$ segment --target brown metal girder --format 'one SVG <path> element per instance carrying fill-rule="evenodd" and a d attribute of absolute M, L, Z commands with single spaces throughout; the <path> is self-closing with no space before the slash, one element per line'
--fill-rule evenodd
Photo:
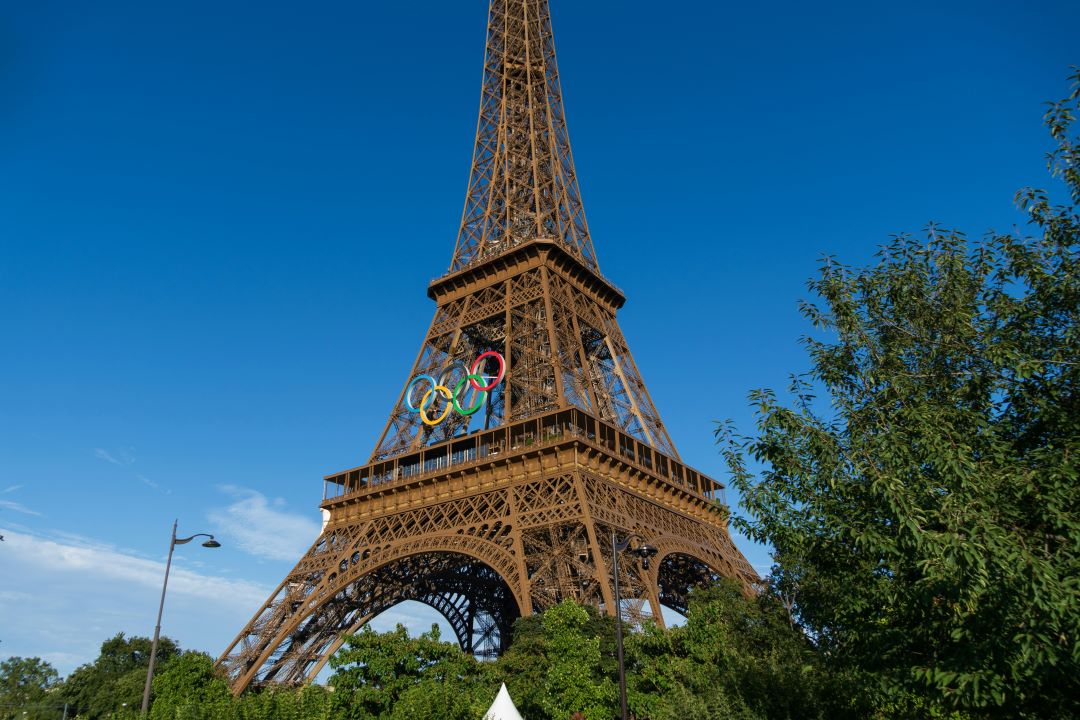
<path fill-rule="evenodd" d="M 583 519 L 590 545 L 597 577 L 605 607 L 614 608 L 614 598 L 605 551 L 605 542 L 596 535 L 596 525 L 584 490 L 581 473 L 574 473 L 574 484 L 582 509 Z"/>
<path fill-rule="evenodd" d="M 622 492 L 663 512 L 670 512 L 711 527 L 726 534 L 726 524 L 706 508 L 693 507 L 699 503 L 681 493 L 682 497 L 671 497 L 673 488 L 669 488 L 667 493 L 650 493 L 648 487 L 642 487 L 642 479 L 632 482 L 626 482 L 626 477 L 620 478 L 597 472 L 596 468 L 570 467 L 559 465 L 504 483 L 499 483 L 499 492 L 507 492 L 507 515 L 492 516 L 491 520 L 504 522 L 511 529 L 511 537 L 516 544 L 520 539 L 519 533 L 527 525 L 532 527 L 532 523 L 525 523 L 521 514 L 513 507 L 515 490 L 520 490 L 544 477 L 557 477 L 569 473 L 579 477 L 581 469 L 587 471 L 591 477 L 607 484 L 615 491 Z M 490 492 L 479 489 L 471 492 L 454 494 L 448 497 L 439 495 L 429 497 L 385 515 L 389 517 L 483 496 Z M 582 521 L 591 517 L 586 501 L 582 499 Z M 343 519 L 343 524 L 359 522 L 361 517 Z M 527 592 L 527 588 L 523 588 L 522 593 Z"/>
<path fill-rule="evenodd" d="M 595 468 L 602 462 L 631 471 L 648 485 L 662 491 L 672 491 L 689 500 L 710 514 L 717 512 L 711 500 L 660 476 L 653 471 L 620 454 L 613 453 L 606 448 L 583 437 L 574 436 L 545 446 L 525 446 L 516 451 L 506 449 L 504 454 L 479 460 L 458 470 L 452 468 L 453 474 L 477 474 L 499 465 L 507 466 L 513 460 L 523 459 L 534 453 L 568 447 L 575 447 L 588 453 L 576 462 L 578 467 Z M 331 511 L 362 499 L 391 495 L 417 487 L 437 484 L 441 478 L 450 476 L 445 470 L 437 470 L 427 475 L 422 474 L 367 487 L 350 494 L 325 500 L 320 507 Z M 366 465 L 326 476 L 328 480 L 354 470 L 362 470 Z M 430 447 L 437 448 L 455 441 L 451 440 Z M 702 475 L 722 488 L 723 484 Z M 584 463 L 584 458 L 593 458 L 595 462 Z M 691 469 L 681 462 L 684 468 Z"/>
<path fill-rule="evenodd" d="M 459 323 L 452 332 L 452 337 L 446 353 L 448 357 L 453 357 L 461 338 L 463 326 Z M 423 427 L 419 427 L 412 439 L 406 452 L 414 452 L 423 447 L 425 440 Z M 408 381 L 403 387 L 396 403 L 395 408 L 400 407 L 404 400 L 404 394 L 408 386 Z M 471 303 L 470 302 L 472 295 L 466 301 L 460 312 L 462 316 L 469 310 Z M 372 455 L 373 458 L 381 444 L 381 438 Z M 434 327 L 434 317 L 432 323 L 432 330 Z M 426 339 L 424 345 L 431 341 Z M 424 351 L 422 345 L 421 353 Z M 414 373 L 416 368 L 414 363 Z M 419 363 L 419 357 L 416 362 Z"/>
<path fill-rule="evenodd" d="M 632 484 L 622 480 L 628 476 L 620 476 L 615 473 L 608 474 L 598 471 L 594 468 L 581 466 L 586 471 L 617 489 L 664 511 L 684 515 L 694 521 L 719 528 L 726 532 L 726 522 L 720 522 L 719 514 L 693 496 L 676 487 L 651 483 L 649 476 L 635 473 L 633 477 L 637 480 Z M 661 492 L 650 492 L 649 484 Z"/>
<path fill-rule="evenodd" d="M 329 574 L 325 575 L 306 598 L 304 604 L 284 620 L 244 674 L 233 682 L 234 692 L 238 686 L 241 690 L 251 682 L 281 644 L 309 618 L 316 615 L 326 606 L 334 601 L 338 593 L 367 574 L 414 555 L 444 552 L 467 556 L 488 566 L 498 574 L 510 590 L 519 610 L 523 605 L 519 587 L 508 579 L 509 574 L 500 569 L 499 565 L 505 565 L 505 560 L 495 560 L 495 556 L 500 553 L 508 554 L 506 550 L 488 541 L 473 537 L 467 538 L 482 546 L 490 544 L 492 555 L 485 557 L 462 545 L 460 537 L 446 531 L 423 536 L 429 542 L 444 540 L 444 545 L 419 546 L 413 551 L 408 541 L 394 543 L 368 566 L 354 565 L 346 572 L 331 580 Z M 518 571 L 515 563 L 514 572 Z"/>
<path fill-rule="evenodd" d="M 617 525 L 628 525 L 633 529 L 656 539 L 681 543 L 680 547 L 690 547 L 694 557 L 703 558 L 714 556 L 724 564 L 708 563 L 722 574 L 742 581 L 743 586 L 748 587 L 758 579 L 753 569 L 730 540 L 730 536 L 722 525 L 706 520 L 696 520 L 670 508 L 660 508 L 653 498 L 644 497 L 612 484 L 602 478 L 592 476 L 587 486 L 596 490 L 593 495 L 606 495 L 617 500 L 621 492 L 624 501 L 620 509 L 597 502 L 597 498 L 590 498 L 598 522 Z M 683 535 L 696 537 L 694 541 L 685 540 Z"/>
<path fill-rule="evenodd" d="M 490 244 L 519 239 L 521 222 L 533 222 L 536 228 L 552 222 L 564 243 L 595 268 L 597 262 L 584 213 L 569 144 L 550 17 L 546 3 L 494 0 L 490 5 L 482 90 L 482 99 L 466 205 L 451 266 L 459 269 L 478 259 Z"/>
<path fill-rule="evenodd" d="M 379 437 L 369 458 L 369 462 L 373 461 L 385 441 L 390 434 L 392 429 L 395 425 L 395 413 L 393 410 L 382 432 Z M 423 357 L 428 343 L 426 338 L 430 335 L 435 324 L 435 318 L 433 318 L 425 335 L 425 341 L 421 343 L 419 351 L 413 363 L 414 368 L 419 364 Z M 402 404 L 404 397 L 404 393 L 408 386 L 408 380 L 402 387 L 398 395 L 394 408 L 398 408 Z"/>
<path fill-rule="evenodd" d="M 378 615 L 394 607 L 401 602 L 412 601 L 428 605 L 445 617 L 457 636 L 457 627 L 444 608 L 424 598 L 406 598 L 395 604 L 381 609 L 375 612 L 368 612 L 357 619 L 348 630 L 339 634 L 330 645 L 320 654 L 320 658 L 307 672 L 306 683 L 313 682 L 329 660 L 345 642 L 347 638 L 355 634 L 365 625 Z M 458 636 L 459 645 L 464 645 L 462 637 Z"/>
<path fill-rule="evenodd" d="M 277 649 L 287 642 L 285 654 L 278 654 L 278 649 L 273 650 L 269 657 L 277 656 L 270 668 L 264 662 L 254 674 L 246 673 L 251 679 L 247 682 L 264 681 L 293 683 L 310 682 L 329 658 L 341 645 L 345 636 L 352 634 L 374 616 L 406 600 L 414 600 L 430 605 L 446 617 L 463 649 L 470 649 L 464 643 L 471 634 L 471 628 L 465 626 L 470 622 L 451 601 L 437 602 L 440 596 L 427 593 L 418 593 L 408 583 L 390 587 L 379 585 L 387 591 L 368 598 L 375 603 L 365 608 L 358 606 L 354 610 L 364 610 L 345 632 L 337 632 L 333 625 L 316 628 L 316 633 L 302 642 L 321 641 L 322 644 L 296 646 L 294 634 L 278 639 Z M 341 621 L 347 621 L 352 611 L 336 596 L 327 601 L 321 612 L 336 611 L 341 613 L 336 627 L 342 628 Z M 444 576 L 435 580 L 439 582 L 452 582 L 443 592 L 458 593 L 452 588 L 455 578 Z M 497 572 L 496 576 L 506 589 L 513 591 Z M 359 582 L 380 570 L 374 570 L 353 582 Z M 477 599 L 461 595 L 471 605 Z M 460 557 L 472 559 L 468 553 L 455 553 Z M 315 664 L 307 671 L 306 678 L 304 668 L 311 663 Z M 400 563 L 410 558 L 401 558 Z M 382 566 L 386 570 L 392 566 Z M 264 670 L 271 675 L 263 675 Z"/>
<path fill-rule="evenodd" d="M 588 448 L 581 446 L 601 461 L 596 463 L 582 462 L 580 455 L 571 463 L 559 462 L 544 467 L 543 458 L 557 459 L 561 446 L 554 446 L 531 450 L 511 459 L 526 461 L 531 454 L 540 460 L 538 471 L 513 474 L 504 473 L 504 479 L 480 483 L 449 493 L 430 492 L 418 498 L 413 491 L 427 489 L 433 490 L 442 483 L 430 480 L 397 487 L 390 495 L 415 495 L 411 501 L 395 504 L 393 510 L 374 508 L 370 513 L 331 520 L 328 530 L 340 525 L 350 525 L 372 516 L 387 517 L 444 504 L 449 502 L 484 496 L 496 489 L 502 491 L 520 487 L 541 477 L 550 477 L 584 470 L 608 483 L 660 508 L 676 512 L 720 528 L 726 527 L 711 503 L 678 486 L 668 484 L 661 478 L 627 462 L 620 456 L 611 454 L 602 449 Z M 356 504 L 361 500 L 354 496 L 342 503 L 324 503 L 323 507 L 331 510 Z M 475 474 L 480 475 L 490 472 L 474 468 Z"/>
<path fill-rule="evenodd" d="M 482 261 L 435 279 L 429 285 L 427 295 L 440 305 L 473 292 L 543 263 L 543 259 L 536 259 L 541 254 L 579 283 L 613 312 L 622 307 L 626 300 L 625 295 L 608 280 L 567 252 L 560 242 L 546 238 L 536 238 L 521 243 Z"/>
<path fill-rule="evenodd" d="M 657 502 L 658 498 L 652 493 L 637 493 L 627 487 L 627 483 L 619 481 L 627 478 L 626 472 L 630 472 L 634 475 L 637 475 L 629 465 L 619 462 L 619 467 L 623 472 L 612 473 L 612 475 L 621 475 L 622 477 L 613 477 L 605 473 L 595 474 L 591 475 L 591 483 L 600 483 L 609 487 L 609 492 L 620 493 L 628 495 L 636 496 L 638 502 L 646 506 L 651 506 L 656 507 L 661 513 L 668 512 L 677 517 L 681 515 L 684 517 L 687 509 L 684 503 L 680 503 L 682 511 L 680 514 L 679 508 L 672 508 L 660 509 L 662 505 L 668 504 Z M 542 452 L 536 453 L 539 459 L 537 463 L 538 467 L 537 471 L 526 476 L 523 475 L 523 480 L 513 483 L 507 483 L 520 487 L 524 484 L 535 482 L 536 476 L 551 476 L 556 469 L 549 467 L 545 468 L 542 463 L 542 459 L 545 455 L 549 456 L 553 456 L 557 453 L 552 449 L 547 452 Z M 708 556 L 704 557 L 698 553 L 698 549 L 690 545 L 683 545 L 679 543 L 682 549 L 692 556 L 700 559 L 704 562 L 708 563 L 710 567 L 715 567 L 722 572 L 726 569 L 730 573 L 739 574 L 735 567 L 731 566 L 727 568 L 720 568 L 716 566 L 708 560 Z M 623 519 L 614 521 L 619 525 L 624 527 L 635 528 L 640 521 L 634 520 L 631 516 L 624 515 L 622 511 L 617 511 L 617 515 Z M 515 589 L 513 585 L 509 583 L 505 572 L 500 572 L 500 574 L 507 583 L 518 598 L 519 610 L 521 609 L 521 593 L 527 592 L 527 587 L 523 582 L 520 588 Z M 462 548 L 458 546 L 453 551 L 468 555 L 471 555 L 493 567 L 490 559 L 473 555 L 472 553 L 464 552 Z M 582 507 L 589 506 L 593 501 L 581 496 L 581 485 L 577 484 L 578 494 L 581 499 Z M 520 532 L 521 526 L 521 522 L 515 518 L 511 520 L 512 532 Z M 459 502 L 464 498 L 458 497 L 451 499 L 446 499 L 434 504 L 445 504 L 448 502 Z M 710 518 L 714 527 L 716 532 L 724 532 L 716 523 L 714 518 Z M 664 536 L 664 531 L 660 529 L 660 536 L 650 531 L 649 535 L 658 539 Z M 276 635 L 281 636 L 288 628 L 283 626 L 278 628 Z M 724 556 L 723 549 L 723 545 L 714 550 L 719 556 Z M 264 648 L 259 657 L 266 655 L 268 658 L 267 652 L 273 652 L 268 648 Z M 388 561 L 392 561 L 394 558 L 386 558 L 377 563 L 381 565 Z M 603 557 L 594 551 L 594 562 Z M 520 569 L 515 567 L 518 575 L 518 581 L 521 582 Z M 350 582 L 346 579 L 342 579 L 337 582 L 346 584 Z M 479 538 L 470 538 L 475 542 L 484 542 Z M 480 496 L 486 493 L 474 493 L 473 496 Z M 331 561 L 328 566 L 333 566 L 335 562 Z M 285 626 L 294 624 L 286 621 Z M 665 541 L 665 547 L 672 543 Z M 730 565 L 733 559 L 726 560 Z M 601 573 L 597 571 L 597 576 L 602 577 Z M 335 560 L 340 553 L 336 553 L 334 557 Z M 297 618 L 296 622 L 302 621 L 302 618 Z M 575 472 L 574 475 L 580 478 L 581 476 Z M 566 518 L 560 522 L 564 522 L 571 518 Z M 610 459 L 617 461 L 617 456 Z M 257 662 L 258 668 L 263 666 Z M 414 505 L 410 510 L 417 509 Z M 647 586 L 646 591 L 652 590 Z M 596 468 L 591 470 L 596 473 Z M 611 522 L 608 519 L 604 522 Z M 678 488 L 668 488 L 669 490 Z M 319 585 L 325 585 L 325 582 Z M 583 516 L 581 519 L 586 520 Z M 652 603 L 651 597 L 649 602 Z M 589 521 L 585 521 L 587 525 Z M 517 561 L 519 565 L 521 561 Z M 328 595 L 324 592 L 324 596 Z"/>
<path fill-rule="evenodd" d="M 295 570 L 286 577 L 259 607 L 249 621 L 222 653 L 215 663 L 220 665 L 238 646 L 242 646 L 245 639 L 251 636 L 251 628 L 255 626 L 267 611 L 272 609 L 275 601 L 288 584 L 295 581 L 296 574 Z M 320 533 L 320 535 L 298 562 L 298 565 L 306 560 L 321 541 L 324 533 Z"/>
<path fill-rule="evenodd" d="M 543 264 L 540 268 L 543 293 L 543 299 L 548 337 L 551 344 L 551 353 L 553 360 L 555 380 L 560 409 L 568 407 L 567 393 L 564 384 L 564 368 L 562 367 L 559 343 L 559 337 L 555 329 L 552 296 L 547 265 Z"/>
<path fill-rule="evenodd" d="M 604 340 L 611 358 L 612 365 L 615 373 L 619 378 L 625 389 L 632 413 L 636 416 L 649 444 L 655 448 L 659 445 L 649 428 L 650 423 L 647 422 L 638 405 L 635 395 L 636 388 L 631 385 L 623 371 L 622 362 L 611 341 L 610 336 L 605 335 Z"/>
<path fill-rule="evenodd" d="M 652 409 L 655 420 L 657 424 L 657 428 L 664 436 L 667 441 L 668 447 L 676 459 L 681 462 L 681 458 L 658 412 L 642 376 L 637 366 L 625 337 L 621 337 L 622 344 L 626 349 L 626 360 L 630 367 L 632 373 L 640 382 L 640 386 L 641 390 L 644 394 L 644 399 Z M 607 339 L 610 348 L 611 345 L 610 334 Z M 621 327 L 617 329 L 621 336 Z"/>
<path fill-rule="evenodd" d="M 322 656 L 308 672 L 307 681 L 309 683 L 314 682 L 316 677 L 322 670 L 330 659 L 344 643 L 348 636 L 353 635 L 374 618 L 376 614 L 368 613 L 359 618 L 346 632 L 340 634 Z"/>
<path fill-rule="evenodd" d="M 545 53 L 541 52 L 540 57 L 534 60 L 531 56 L 532 44 L 530 40 L 530 19 L 528 15 L 528 4 L 522 4 L 525 8 L 524 28 L 525 40 L 525 63 L 527 96 L 529 112 L 528 116 L 529 130 L 528 135 L 531 146 L 531 156 L 533 175 L 532 193 L 535 211 L 534 217 L 535 229 L 538 235 L 543 231 L 541 224 L 545 209 L 542 199 L 540 184 L 539 156 L 543 148 L 538 147 L 538 137 L 535 126 L 536 122 L 535 114 L 536 106 L 533 92 L 534 88 L 533 73 L 538 71 L 543 77 Z M 534 61 L 539 67 L 533 66 Z"/>
<path fill-rule="evenodd" d="M 732 563 L 732 567 L 720 567 L 706 557 L 694 546 L 671 536 L 662 536 L 656 539 L 655 546 L 658 551 L 650 568 L 649 572 L 651 585 L 659 590 L 659 574 L 664 561 L 672 555 L 685 555 L 703 564 L 717 576 L 733 576 L 733 579 L 742 579 L 743 593 L 748 597 L 753 597 L 753 585 L 760 580 L 756 574 L 748 576 Z"/>

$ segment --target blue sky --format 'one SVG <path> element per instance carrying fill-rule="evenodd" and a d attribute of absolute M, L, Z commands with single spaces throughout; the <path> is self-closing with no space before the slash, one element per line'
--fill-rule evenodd
<path fill-rule="evenodd" d="M 318 532 L 322 475 L 364 462 L 378 437 L 432 315 L 425 284 L 448 268 L 462 206 L 476 122 L 486 14 L 485 2 L 350 3 L 39 1 L 0 8 L 0 533 L 0 655 L 41 655 L 67 673 L 115 632 L 150 634 L 171 521 L 179 516 L 181 533 L 216 532 L 225 547 L 212 552 L 191 544 L 179 551 L 163 630 L 187 647 L 219 653 Z M 807 368 L 797 339 L 809 330 L 795 308 L 823 252 L 861 264 L 894 232 L 917 231 L 932 219 L 977 236 L 1023 222 L 1010 200 L 1023 184 L 1047 185 L 1042 102 L 1064 95 L 1080 13 L 1076 3 L 715 3 L 551 2 L 571 139 L 601 269 L 629 295 L 619 322 L 684 460 L 719 478 L 725 475 L 712 440 L 713 420 L 730 418 L 750 430 L 746 393 L 757 387 L 785 387 L 788 374 Z M 403 607 L 391 618 L 423 627 L 431 618 Z M 765 550 L 739 543 L 754 564 L 767 567 Z"/>

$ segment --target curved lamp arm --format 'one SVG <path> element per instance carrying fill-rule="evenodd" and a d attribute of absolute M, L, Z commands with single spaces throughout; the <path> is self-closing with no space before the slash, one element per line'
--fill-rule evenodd
<path fill-rule="evenodd" d="M 173 545 L 182 545 L 190 542 L 196 538 L 201 537 L 208 537 L 207 541 L 203 543 L 203 547 L 215 548 L 220 547 L 220 543 L 217 542 L 212 534 L 201 533 L 185 538 L 173 538 Z"/>

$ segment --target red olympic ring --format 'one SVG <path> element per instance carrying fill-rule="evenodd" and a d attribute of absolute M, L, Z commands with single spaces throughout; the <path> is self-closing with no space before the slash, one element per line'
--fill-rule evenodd
<path fill-rule="evenodd" d="M 493 382 L 486 386 L 481 386 L 474 380 L 470 377 L 469 382 L 473 389 L 483 392 L 490 391 L 501 382 L 505 374 L 506 368 L 505 360 L 502 355 L 495 351 L 487 351 L 478 356 L 474 362 L 470 370 L 470 375 L 479 375 L 480 365 L 485 358 L 492 357 L 496 358 L 499 363 L 499 371 Z"/>

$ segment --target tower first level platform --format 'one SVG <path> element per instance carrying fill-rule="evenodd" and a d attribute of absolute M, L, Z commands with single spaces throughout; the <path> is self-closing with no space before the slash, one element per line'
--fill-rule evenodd
<path fill-rule="evenodd" d="M 632 562 L 619 563 L 625 613 L 651 616 L 662 625 L 661 604 L 685 613 L 689 588 L 720 575 L 739 579 L 748 586 L 758 577 L 729 539 L 723 485 L 582 410 L 571 408 L 434 444 L 416 452 L 369 464 L 326 477 L 323 507 L 330 515 L 323 533 L 222 658 L 235 688 L 266 682 L 298 683 L 312 680 L 347 636 L 380 612 L 410 599 L 430 605 L 445 616 L 463 648 L 478 655 L 496 655 L 508 641 L 511 626 L 516 617 L 542 611 L 566 598 L 607 609 L 612 608 L 611 535 L 636 535 L 659 551 L 647 570 Z"/>

